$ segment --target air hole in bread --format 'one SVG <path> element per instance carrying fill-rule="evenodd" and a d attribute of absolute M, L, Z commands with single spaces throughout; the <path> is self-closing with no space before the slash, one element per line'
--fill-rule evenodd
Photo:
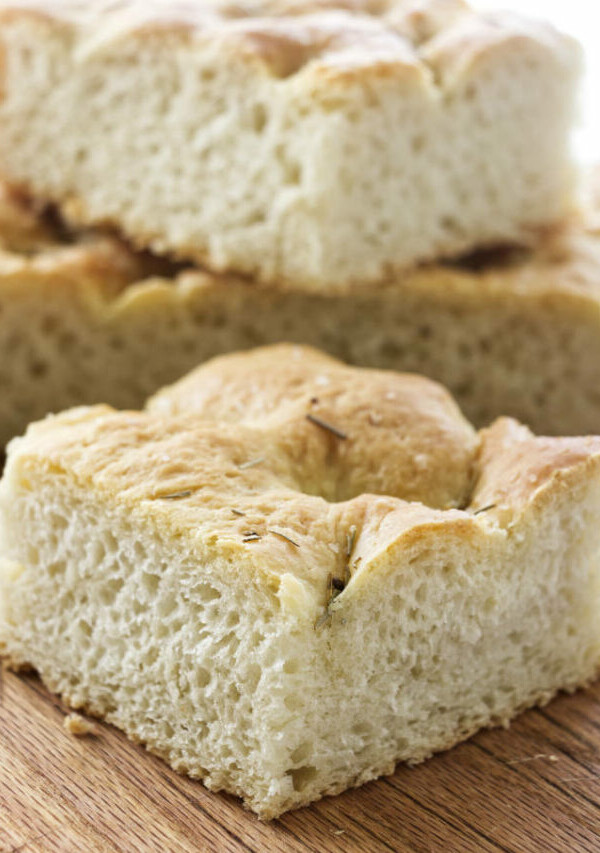
<path fill-rule="evenodd" d="M 99 594 L 103 604 L 108 605 L 113 604 L 118 594 L 123 587 L 124 583 L 123 578 L 114 578 L 103 586 Z"/>
<path fill-rule="evenodd" d="M 310 758 L 312 751 L 314 745 L 310 742 L 304 742 L 293 751 L 290 755 L 290 760 L 295 764 L 302 764 Z"/>
<path fill-rule="evenodd" d="M 253 128 L 256 133 L 262 133 L 268 121 L 268 113 L 264 104 L 259 103 L 254 105 L 252 112 L 252 118 Z"/>
<path fill-rule="evenodd" d="M 193 591 L 194 598 L 206 603 L 217 600 L 221 597 L 221 592 L 208 584 L 204 583 L 199 583 L 194 586 Z"/>
<path fill-rule="evenodd" d="M 294 790 L 300 792 L 304 790 L 317 775 L 317 769 L 313 766 L 306 766 L 295 769 L 289 770 L 287 775 L 291 776 Z"/>
<path fill-rule="evenodd" d="M 156 575 L 144 572 L 141 579 L 143 587 L 149 595 L 154 595 L 156 592 L 160 583 L 160 577 Z"/>
<path fill-rule="evenodd" d="M 48 565 L 47 570 L 50 577 L 55 577 L 64 573 L 66 569 L 66 562 L 63 560 L 59 560 L 53 562 Z"/>

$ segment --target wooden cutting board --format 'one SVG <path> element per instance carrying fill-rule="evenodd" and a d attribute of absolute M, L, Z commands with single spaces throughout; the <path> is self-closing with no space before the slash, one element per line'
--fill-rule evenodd
<path fill-rule="evenodd" d="M 395 775 L 288 815 L 271 824 L 260 823 L 231 797 L 209 793 L 199 784 L 178 776 L 159 760 L 130 743 L 112 727 L 98 725 L 98 737 L 74 738 L 63 730 L 64 708 L 34 677 L 4 673 L 0 711 L 0 852 L 5 853 L 109 853 L 189 853 L 197 851 L 271 851 L 327 853 L 331 851 L 421 853 L 554 853 L 593 853 L 600 850 L 600 685 L 572 696 L 562 696 L 545 708 L 522 715 L 509 730 L 490 730 L 412 770 L 402 766 Z"/>

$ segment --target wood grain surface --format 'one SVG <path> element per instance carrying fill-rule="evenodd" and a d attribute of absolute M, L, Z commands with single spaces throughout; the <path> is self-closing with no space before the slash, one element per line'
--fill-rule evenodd
<path fill-rule="evenodd" d="M 5 853 L 105 853 L 191 853 L 195 851 L 261 851 L 293 853 L 341 851 L 420 853 L 554 853 L 593 853 L 600 850 L 600 685 L 572 696 L 562 696 L 544 709 L 527 712 L 508 730 L 490 730 L 416 768 L 399 767 L 395 775 L 288 815 L 271 824 L 260 823 L 233 798 L 208 792 L 202 785 L 174 774 L 165 764 L 128 742 L 116 729 L 99 724 L 97 737 L 74 738 L 63 729 L 64 708 L 32 675 L 3 674 L 0 714 L 0 852 Z"/>

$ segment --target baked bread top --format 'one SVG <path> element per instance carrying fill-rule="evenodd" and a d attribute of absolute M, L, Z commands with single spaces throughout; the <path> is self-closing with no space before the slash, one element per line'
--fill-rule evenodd
<path fill-rule="evenodd" d="M 283 344 L 222 357 L 209 362 L 172 387 L 161 392 L 149 402 L 150 413 L 177 417 L 200 412 L 203 421 L 257 430 L 284 455 L 285 469 L 302 492 L 320 496 L 331 502 L 347 501 L 363 493 L 389 495 L 442 508 L 462 505 L 469 492 L 477 443 L 473 428 L 465 421 L 451 397 L 441 386 L 417 376 L 347 367 L 335 359 L 309 348 Z"/>
<path fill-rule="evenodd" d="M 543 50 L 549 51 L 568 68 L 572 68 L 575 42 L 542 22 L 533 22 L 507 13 L 477 14 L 462 0 L 238 0 L 220 0 L 171 2 L 167 0 L 101 0 L 91 3 L 74 0 L 5 0 L 0 3 L 0 18 L 30 13 L 71 28 L 79 43 L 82 56 L 129 38 L 150 39 L 154 34 L 210 42 L 216 51 L 231 50 L 240 59 L 279 78 L 303 78 L 311 88 L 321 76 L 328 84 L 370 74 L 400 78 L 410 87 L 425 91 L 450 88 L 483 56 L 498 50 L 510 51 L 523 42 L 534 42 Z"/>
<path fill-rule="evenodd" d="M 412 376 L 351 368 L 308 348 L 282 345 L 216 359 L 151 401 L 146 412 L 117 412 L 105 406 L 73 410 L 30 426 L 26 436 L 10 445 L 10 487 L 27 488 L 28 470 L 69 477 L 82 488 L 148 522 L 159 536 L 186 536 L 195 552 L 240 565 L 282 591 L 289 606 L 309 608 L 316 614 L 350 584 L 357 591 L 372 571 L 387 570 L 391 551 L 419 540 L 433 545 L 465 538 L 506 536 L 523 515 L 590 476 L 590 467 L 600 464 L 600 438 L 536 439 L 528 430 L 505 418 L 478 434 L 465 421 L 447 393 L 433 382 Z"/>

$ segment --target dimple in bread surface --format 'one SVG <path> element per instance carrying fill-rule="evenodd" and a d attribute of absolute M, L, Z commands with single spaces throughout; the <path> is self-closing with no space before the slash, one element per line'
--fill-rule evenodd
<path fill-rule="evenodd" d="M 344 496 L 329 496 L 335 500 L 371 493 L 422 503 L 434 509 L 459 509 L 475 511 L 486 505 L 525 504 L 540 485 L 562 470 L 571 468 L 600 447 L 597 437 L 559 439 L 534 437 L 530 430 L 510 418 L 499 419 L 488 429 L 477 433 L 465 420 L 449 394 L 442 387 L 419 376 L 353 368 L 309 348 L 284 344 L 216 358 L 151 398 L 147 407 L 150 414 L 188 417 L 194 414 L 203 420 L 259 427 L 279 436 L 290 460 L 297 452 L 301 469 L 315 472 L 311 478 L 326 493 L 328 468 L 337 462 L 356 478 Z M 306 439 L 314 436 L 320 419 L 320 432 L 328 433 L 339 453 L 338 458 L 311 454 Z M 344 453 L 346 442 L 355 446 L 355 455 Z M 395 467 L 385 467 L 394 458 Z"/>
<path fill-rule="evenodd" d="M 312 3 L 281 0 L 237 3 L 218 0 L 209 3 L 129 0 L 93 3 L 51 1 L 45 2 L 2 3 L 7 15 L 21 11 L 29 11 L 71 26 L 78 31 L 82 40 L 82 52 L 100 49 L 103 44 L 137 34 L 147 36 L 153 32 L 163 33 L 169 29 L 191 33 L 197 38 L 229 41 L 250 59 L 260 59 L 276 76 L 285 77 L 299 73 L 311 60 L 341 71 L 383 63 L 414 68 L 420 64 L 417 50 L 419 42 L 432 37 L 467 13 L 469 7 L 460 0 L 431 0 L 425 3 L 408 0 L 397 2 L 316 0 Z"/>
<path fill-rule="evenodd" d="M 386 550 L 394 539 L 428 525 L 449 524 L 467 533 L 475 511 L 491 505 L 491 517 L 527 504 L 538 489 L 547 486 L 560 471 L 572 469 L 600 448 L 600 438 L 538 439 L 508 419 L 479 434 L 465 420 L 446 390 L 422 377 L 349 367 L 310 348 L 283 344 L 217 358 L 150 400 L 146 413 L 116 412 L 107 407 L 78 408 L 30 427 L 25 441 L 29 454 L 51 472 L 56 466 L 143 517 L 150 518 L 165 529 L 200 538 L 221 552 L 245 559 L 256 569 L 261 563 L 275 571 L 297 574 L 321 595 L 327 574 L 343 574 L 348 559 L 344 549 L 352 529 L 359 532 L 355 557 L 364 549 Z"/>
<path fill-rule="evenodd" d="M 218 359 L 154 398 L 145 412 L 116 412 L 107 407 L 79 408 L 34 425 L 11 444 L 0 492 L 0 646 L 14 665 L 29 663 L 72 705 L 100 715 L 214 790 L 230 790 L 264 818 L 391 772 L 397 760 L 420 761 L 486 725 L 505 723 L 521 709 L 588 682 L 600 664 L 597 612 L 599 596 L 597 514 L 600 510 L 600 438 L 540 439 L 508 418 L 477 434 L 438 385 L 415 377 L 352 369 L 310 349 L 280 346 Z M 422 452 L 428 465 L 416 472 L 411 463 Z"/>
<path fill-rule="evenodd" d="M 443 508 L 464 504 L 472 481 L 476 443 L 475 435 L 448 394 L 439 386 L 420 377 L 352 368 L 309 348 L 282 344 L 239 355 L 225 356 L 200 368 L 174 387 L 158 394 L 149 404 L 149 412 L 174 416 L 200 412 L 204 421 L 238 424 L 267 431 L 285 451 L 304 481 L 304 490 L 339 502 L 363 493 L 386 494 Z"/>
<path fill-rule="evenodd" d="M 404 527 L 466 504 L 473 484 L 478 446 L 476 433 L 441 386 L 419 377 L 352 368 L 309 348 L 281 345 L 215 359 L 181 384 L 154 397 L 146 413 L 116 413 L 103 407 L 76 410 L 37 425 L 30 433 L 37 447 L 34 455 L 67 470 L 161 524 L 205 538 L 228 554 L 242 555 L 255 565 L 263 564 L 308 579 L 320 594 L 328 572 L 342 572 L 350 527 L 363 523 L 366 512 L 376 529 L 379 517 L 399 509 Z M 330 538 L 340 546 L 335 555 L 327 546 Z M 406 501 L 418 501 L 425 506 L 411 507 Z M 295 547 L 280 536 L 281 532 L 293 540 Z"/>
<path fill-rule="evenodd" d="M 567 67 L 572 63 L 574 44 L 548 25 L 504 14 L 475 14 L 464 0 L 316 0 L 307 3 L 294 0 L 243 0 L 237 3 L 224 0 L 173 2 L 167 0 L 107 0 L 92 4 L 63 0 L 6 2 L 0 2 L 0 15 L 7 17 L 29 12 L 72 28 L 80 42 L 79 51 L 82 58 L 124 39 L 173 33 L 237 50 L 241 61 L 260 62 L 276 77 L 287 78 L 314 69 L 325 75 L 325 82 L 371 68 L 377 75 L 400 74 L 425 96 L 428 89 L 434 98 L 436 87 L 451 89 L 479 58 L 499 46 L 530 42 L 552 53 Z"/>

